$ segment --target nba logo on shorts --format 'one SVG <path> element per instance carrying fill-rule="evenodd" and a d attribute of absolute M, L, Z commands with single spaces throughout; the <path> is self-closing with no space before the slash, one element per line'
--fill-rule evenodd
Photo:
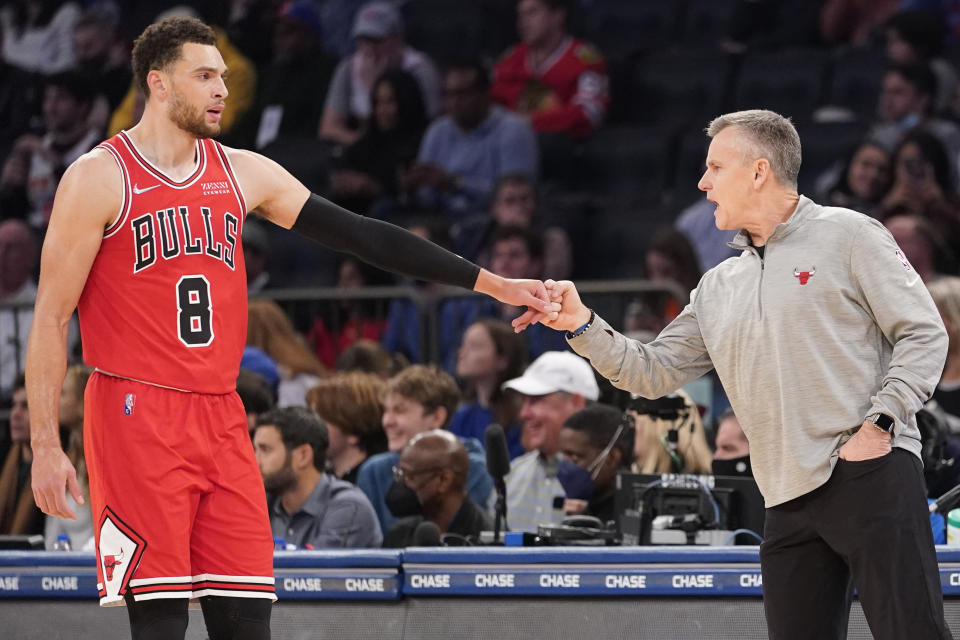
<path fill-rule="evenodd" d="M 125 397 L 124 406 L 124 415 L 132 415 L 134 410 L 135 402 L 135 394 L 127 393 Z"/>

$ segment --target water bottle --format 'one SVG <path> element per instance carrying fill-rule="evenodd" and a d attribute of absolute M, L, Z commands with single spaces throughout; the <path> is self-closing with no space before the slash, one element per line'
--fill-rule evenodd
<path fill-rule="evenodd" d="M 284 550 L 286 546 L 285 538 L 280 537 L 273 537 L 275 551 L 276 550 Z"/>
<path fill-rule="evenodd" d="M 960 509 L 952 509 L 947 515 L 947 544 L 951 546 L 960 546 Z"/>
<path fill-rule="evenodd" d="M 67 534 L 59 534 L 56 540 L 53 545 L 53 550 L 62 551 L 70 551 L 71 547 L 69 537 Z"/>

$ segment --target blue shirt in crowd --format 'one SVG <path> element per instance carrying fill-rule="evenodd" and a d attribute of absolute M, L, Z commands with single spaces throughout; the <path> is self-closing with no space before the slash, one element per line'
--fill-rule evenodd
<path fill-rule="evenodd" d="M 461 406 L 453 416 L 448 429 L 456 435 L 462 438 L 474 438 L 485 444 L 485 432 L 487 427 L 494 422 L 494 416 L 490 410 L 475 402 Z M 510 425 L 503 425 L 505 432 L 508 450 L 511 460 L 526 452 L 521 443 L 521 429 L 518 424 L 514 423 Z"/>
<path fill-rule="evenodd" d="M 527 121 L 495 104 L 487 117 L 472 131 L 463 131 L 449 115 L 440 117 L 429 126 L 422 141 L 418 158 L 419 163 L 436 165 L 461 179 L 461 187 L 455 194 L 439 193 L 425 187 L 419 195 L 426 205 L 456 213 L 471 213 L 486 209 L 486 204 L 496 180 L 505 173 L 522 172 L 534 177 L 538 174 L 539 158 L 538 144 L 533 129 Z"/>

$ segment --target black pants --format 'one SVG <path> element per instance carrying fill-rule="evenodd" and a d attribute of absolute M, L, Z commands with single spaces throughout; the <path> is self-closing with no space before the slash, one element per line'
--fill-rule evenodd
<path fill-rule="evenodd" d="M 765 615 L 770 639 L 845 639 L 853 588 L 857 592 L 875 640 L 914 638 L 935 639 L 952 638 L 944 619 L 941 585 L 924 491 L 921 462 L 910 452 L 897 448 L 881 458 L 857 462 L 839 461 L 829 481 L 812 492 L 766 511 L 765 540 L 760 550 Z"/>

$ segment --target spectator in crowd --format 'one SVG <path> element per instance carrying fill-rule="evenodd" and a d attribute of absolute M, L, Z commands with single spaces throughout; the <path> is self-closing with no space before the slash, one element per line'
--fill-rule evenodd
<path fill-rule="evenodd" d="M 261 375 L 249 369 L 241 368 L 238 374 L 236 390 L 245 410 L 249 429 L 252 437 L 254 427 L 259 416 L 275 408 L 275 404 L 273 392 L 267 380 Z"/>
<path fill-rule="evenodd" d="M 525 172 L 510 172 L 499 177 L 493 189 L 489 214 L 485 213 L 455 223 L 452 229 L 455 249 L 457 253 L 482 265 L 489 265 L 494 233 L 499 227 L 511 225 L 527 228 L 536 227 L 537 193 L 534 178 Z M 547 226 L 543 231 L 544 254 L 543 261 L 543 276 L 555 279 L 568 278 L 573 269 L 572 244 L 566 231 L 560 226 Z"/>
<path fill-rule="evenodd" d="M 247 345 L 257 347 L 276 362 L 280 376 L 277 393 L 277 407 L 282 408 L 293 406 L 305 406 L 306 391 L 317 384 L 319 377 L 326 373 L 325 368 L 309 349 L 301 335 L 296 331 L 290 319 L 276 303 L 270 300 L 260 299 L 250 301 L 248 312 Z"/>
<path fill-rule="evenodd" d="M 558 466 L 558 478 L 566 495 L 564 513 L 594 516 L 604 523 L 616 520 L 614 498 L 617 471 L 629 471 L 633 453 L 633 436 L 632 419 L 621 410 L 609 405 L 595 403 L 578 411 L 567 418 L 559 435 L 559 446 L 563 457 Z"/>
<path fill-rule="evenodd" d="M 878 120 L 871 129 L 869 137 L 877 141 L 888 149 L 896 148 L 905 134 L 920 126 L 939 140 L 943 145 L 948 157 L 951 180 L 955 180 L 957 158 L 960 154 L 960 130 L 953 122 L 935 117 L 932 111 L 936 93 L 936 78 L 926 61 L 891 65 L 883 77 L 878 107 Z"/>
<path fill-rule="evenodd" d="M 419 524 L 425 521 L 434 523 L 442 534 L 472 541 L 476 541 L 481 532 L 490 530 L 494 527 L 491 518 L 467 493 L 467 482 L 470 461 L 464 444 L 454 435 L 439 428 L 414 435 L 404 449 L 398 463 L 393 469 L 395 479 L 409 503 L 419 505 L 419 513 L 409 515 L 395 522 L 384 535 L 383 546 L 387 548 L 404 548 L 415 543 L 414 534 Z"/>
<path fill-rule="evenodd" d="M 0 469 L 0 534 L 24 535 L 29 534 L 42 534 L 44 526 L 44 516 L 34 502 L 31 484 L 31 465 L 33 457 L 30 442 L 29 412 L 24 377 L 20 374 L 14 385 L 13 400 L 9 421 L 11 445 L 3 465 Z"/>
<path fill-rule="evenodd" d="M 177 16 L 201 18 L 208 22 L 216 35 L 216 46 L 230 72 L 224 79 L 228 92 L 227 103 L 229 107 L 222 112 L 220 124 L 222 135 L 234 130 L 235 126 L 249 110 L 257 93 L 263 92 L 263 87 L 257 88 L 257 74 L 255 65 L 233 42 L 221 25 L 226 24 L 228 19 L 221 2 L 200 3 L 204 10 L 200 13 L 184 5 L 178 5 L 158 15 L 155 21 Z M 121 103 L 113 113 L 106 134 L 112 136 L 122 130 L 129 129 L 138 123 L 143 112 L 146 97 L 134 81 L 130 86 Z M 263 31 L 261 26 L 257 36 L 262 39 Z"/>
<path fill-rule="evenodd" d="M 333 474 L 339 479 L 356 484 L 361 465 L 370 457 L 387 451 L 387 440 L 382 424 L 383 409 L 380 402 L 384 381 L 373 373 L 354 372 L 342 373 L 337 372 L 323 379 L 306 393 L 308 406 L 324 421 L 329 437 L 327 460 Z"/>
<path fill-rule="evenodd" d="M 497 229 L 494 236 L 490 266 L 491 271 L 505 277 L 533 278 L 538 279 L 543 278 L 543 242 L 541 233 L 533 229 L 513 226 L 504 226 Z M 475 297 L 465 298 L 461 297 L 450 301 L 442 307 L 440 314 L 440 350 L 442 361 L 448 370 L 453 370 L 457 346 L 462 340 L 463 332 L 479 318 L 488 317 L 509 322 L 519 314 L 520 309 L 495 302 L 491 304 Z M 563 334 L 540 324 L 529 326 L 523 333 L 527 346 L 529 359 L 533 360 L 548 351 L 564 351 L 569 350 Z"/>
<path fill-rule="evenodd" d="M 653 339 L 685 306 L 689 292 L 696 287 L 701 275 L 696 251 L 684 232 L 672 227 L 664 227 L 655 232 L 644 254 L 646 278 L 654 283 L 682 291 L 683 295 L 678 295 L 669 290 L 651 291 L 638 295 L 626 307 L 624 329 L 632 335 L 642 336 Z"/>
<path fill-rule="evenodd" d="M 495 67 L 492 91 L 494 100 L 529 118 L 534 129 L 539 133 L 563 133 L 575 138 L 583 138 L 598 127 L 603 121 L 609 100 L 608 80 L 605 61 L 596 47 L 568 35 L 566 26 L 568 0 L 520 0 L 517 6 L 518 30 L 521 42 L 507 51 Z"/>
<path fill-rule="evenodd" d="M 263 225 L 253 218 L 244 221 L 242 232 L 242 243 L 244 262 L 247 278 L 248 295 L 253 296 L 259 294 L 270 286 L 270 275 L 267 269 L 267 263 L 270 253 L 270 246 L 267 233 Z"/>
<path fill-rule="evenodd" d="M 511 460 L 524 453 L 518 424 L 519 404 L 516 394 L 509 394 L 502 389 L 502 384 L 521 375 L 527 363 L 527 349 L 522 336 L 515 333 L 509 324 L 495 319 L 483 318 L 474 322 L 465 332 L 458 352 L 456 364 L 456 376 L 464 385 L 463 403 L 452 417 L 449 430 L 456 435 L 485 442 L 485 430 L 491 424 L 496 423 L 504 428 Z"/>
<path fill-rule="evenodd" d="M 682 211 L 675 221 L 675 227 L 684 233 L 694 247 L 700 267 L 701 272 L 705 272 L 727 259 L 738 254 L 726 244 L 733 239 L 735 231 L 717 229 L 715 218 L 716 205 L 711 201 L 701 198 Z"/>
<path fill-rule="evenodd" d="M 312 138 L 318 128 L 326 91 L 336 62 L 322 50 L 320 36 L 322 27 L 312 2 L 300 0 L 286 4 L 272 25 L 273 50 L 271 60 L 257 77 L 258 81 L 255 94 L 251 95 L 242 118 L 238 120 L 236 132 L 227 138 L 239 145 L 261 149 L 277 139 Z"/>
<path fill-rule="evenodd" d="M 634 447 L 635 459 L 633 466 L 637 473 L 686 473 L 699 474 L 710 473 L 712 468 L 712 455 L 706 439 L 704 429 L 698 408 L 690 397 L 683 390 L 676 393 L 684 399 L 685 409 L 676 416 L 661 417 L 657 414 L 638 414 L 633 410 L 629 410 L 634 415 L 636 431 Z"/>
<path fill-rule="evenodd" d="M 382 395 L 383 415 L 382 424 L 387 437 L 388 451 L 371 457 L 361 466 L 357 483 L 371 501 L 383 531 L 388 531 L 396 519 L 410 515 L 411 501 L 403 501 L 403 491 L 400 483 L 394 482 L 392 468 L 398 464 L 400 454 L 415 434 L 446 427 L 459 402 L 459 391 L 453 378 L 435 366 L 411 365 L 386 382 Z M 472 439 L 463 439 L 469 458 L 469 469 L 467 479 L 467 491 L 477 504 L 484 504 L 494 486 L 487 471 L 484 450 L 480 443 Z"/>
<path fill-rule="evenodd" d="M 899 12 L 890 17 L 885 26 L 885 52 L 888 60 L 897 64 L 905 64 L 923 62 L 929 65 L 936 78 L 936 89 L 932 110 L 937 113 L 946 113 L 952 105 L 958 86 L 957 72 L 951 64 L 942 57 L 947 31 L 942 16 L 933 10 L 913 9 Z"/>
<path fill-rule="evenodd" d="M 27 133 L 17 139 L 0 175 L 0 209 L 5 217 L 25 217 L 36 228 L 45 227 L 50 215 L 57 186 L 65 168 L 100 142 L 102 131 L 91 130 L 88 120 L 94 96 L 94 87 L 77 72 L 65 72 L 48 77 L 45 82 L 42 107 L 45 133 L 42 137 Z"/>
<path fill-rule="evenodd" d="M 408 46 L 404 40 L 402 19 L 396 6 L 388 2 L 376 1 L 366 5 L 357 13 L 352 32 L 357 51 L 342 60 L 336 68 L 328 91 L 319 132 L 321 137 L 343 145 L 350 145 L 357 141 L 362 133 L 362 124 L 367 122 L 371 112 L 370 96 L 374 81 L 389 69 L 401 69 L 413 75 L 418 80 L 430 117 L 437 115 L 441 107 L 439 75 L 432 61 L 424 54 Z"/>
<path fill-rule="evenodd" d="M 241 362 L 241 369 L 246 369 L 260 376 L 267 384 L 271 394 L 272 400 L 272 404 L 275 404 L 278 392 L 280 377 L 280 373 L 276 361 L 258 347 L 248 345 L 244 347 Z"/>
<path fill-rule="evenodd" d="M 872 140 L 866 139 L 858 144 L 842 163 L 828 170 L 817 179 L 818 199 L 826 205 L 852 209 L 873 217 L 878 215 L 877 209 L 880 203 L 887 194 L 892 183 L 892 155 L 886 148 Z"/>
<path fill-rule="evenodd" d="M 960 217 L 957 213 L 960 199 L 954 187 L 954 179 L 949 158 L 944 147 L 935 136 L 923 130 L 909 132 L 902 140 L 894 156 L 894 183 L 880 205 L 880 218 L 885 219 L 894 215 L 915 215 L 925 219 L 935 227 L 951 246 L 956 246 L 960 239 Z"/>
<path fill-rule="evenodd" d="M 379 340 L 386 330 L 387 321 L 382 310 L 378 313 L 378 300 L 344 298 L 336 302 L 332 318 L 317 317 L 308 337 L 320 361 L 328 368 L 333 368 L 339 355 L 358 339 Z M 388 286 L 393 283 L 393 276 L 351 256 L 346 256 L 341 260 L 338 270 L 337 290 L 354 291 L 365 287 Z"/>
<path fill-rule="evenodd" d="M 6 159 L 14 142 L 34 125 L 35 114 L 40 112 L 43 89 L 41 79 L 35 74 L 23 70 L 0 57 L 0 159 Z M 0 48 L 2 48 L 2 34 L 0 34 Z M 4 213 L 0 213 L 0 218 L 4 217 Z"/>
<path fill-rule="evenodd" d="M 98 3 L 87 8 L 75 26 L 73 40 L 77 67 L 96 88 L 97 95 L 90 117 L 91 127 L 99 131 L 105 131 L 110 117 L 120 104 L 132 81 L 129 46 L 122 38 L 119 31 L 119 11 L 116 6 L 108 3 Z"/>
<path fill-rule="evenodd" d="M 0 11 L 0 30 L 3 45 L 2 54 L 5 61 L 27 71 L 48 74 L 63 72 L 75 65 L 75 57 L 73 43 L 74 28 L 81 16 L 80 2 L 60 0 L 16 0 L 5 4 Z"/>
<path fill-rule="evenodd" d="M 952 266 L 956 264 L 952 250 L 943 241 L 935 227 L 928 221 L 916 215 L 893 215 L 883 222 L 913 268 L 925 283 L 934 282 L 943 272 L 954 273 Z"/>
<path fill-rule="evenodd" d="M 729 407 L 719 418 L 716 431 L 715 446 L 711 468 L 714 475 L 735 476 L 752 476 L 750 465 L 749 450 L 749 443 L 735 414 Z"/>
<path fill-rule="evenodd" d="M 338 479 L 324 472 L 328 438 L 325 426 L 315 414 L 302 407 L 290 407 L 272 411 L 260 416 L 254 432 L 254 448 L 267 493 L 268 512 L 274 537 L 303 549 L 379 547 L 382 539 L 372 507 L 364 494 L 352 484 Z"/>
<path fill-rule="evenodd" d="M 456 295 L 460 294 L 435 283 L 405 279 L 399 284 L 411 287 L 413 295 L 405 298 L 395 298 L 390 301 L 387 317 L 387 327 L 380 341 L 395 358 L 415 363 L 431 359 L 433 343 L 429 345 L 425 329 L 428 325 L 425 319 L 425 311 L 430 312 L 438 303 L 442 309 L 450 302 L 443 299 L 444 295 Z M 451 249 L 448 226 L 443 220 L 436 218 L 420 218 L 409 221 L 407 230 L 447 249 Z M 441 335 L 439 348 L 441 361 L 445 370 L 452 374 L 455 355 L 451 355 L 451 349 L 455 349 L 459 342 L 447 342 Z"/>
<path fill-rule="evenodd" d="M 65 519 L 49 515 L 45 516 L 44 538 L 46 549 L 52 549 L 60 535 L 68 535 L 71 550 L 92 550 L 94 546 L 94 525 L 89 500 L 89 485 L 83 450 L 84 391 L 93 368 L 82 365 L 74 365 L 67 369 L 59 401 L 59 417 L 61 433 L 65 434 L 67 455 L 76 470 L 78 483 L 86 502 L 82 505 L 78 504 L 68 492 L 66 497 L 67 505 L 77 516 L 76 520 Z"/>
<path fill-rule="evenodd" d="M 503 388 L 517 392 L 523 397 L 519 416 L 522 424 L 522 441 L 527 453 L 513 460 L 510 472 L 506 477 L 508 522 L 511 530 L 533 532 L 542 523 L 559 523 L 564 516 L 563 511 L 555 506 L 555 500 L 566 495 L 557 477 L 560 450 L 559 435 L 565 421 L 577 411 L 599 398 L 599 388 L 590 366 L 586 361 L 571 352 L 545 352 L 527 368 L 522 376 L 505 382 Z"/>
<path fill-rule="evenodd" d="M 451 63 L 444 75 L 446 114 L 433 122 L 427 130 L 421 145 L 416 163 L 403 178 L 404 186 L 412 192 L 416 191 L 418 199 L 425 209 L 463 216 L 485 210 L 496 180 L 504 174 L 520 171 L 535 177 L 539 169 L 539 155 L 536 138 L 529 124 L 520 117 L 491 102 L 489 74 L 483 65 L 475 61 Z"/>
<path fill-rule="evenodd" d="M 867 45 L 870 38 L 882 28 L 886 20 L 898 11 L 900 0 L 826 0 L 823 4 L 820 15 L 820 31 L 824 41 L 828 43 L 847 43 L 857 46 Z"/>
<path fill-rule="evenodd" d="M 467 328 L 479 318 L 497 318 L 508 322 L 519 314 L 518 308 L 496 303 L 490 304 L 474 296 L 460 296 L 442 301 L 439 306 L 439 360 L 445 370 L 453 373 L 456 369 L 457 351 Z M 543 244 L 541 234 L 534 229 L 512 226 L 502 226 L 495 231 L 493 243 L 493 251 L 489 270 L 505 277 L 542 278 Z M 387 330 L 383 338 L 383 344 L 390 351 L 401 354 L 416 363 L 421 355 L 422 325 L 419 307 L 409 300 L 391 302 Z M 561 333 L 537 324 L 527 328 L 524 333 L 530 360 L 550 350 L 567 350 L 566 342 Z M 422 285 L 418 284 L 421 304 L 432 303 L 443 293 L 443 289 L 431 284 Z M 436 230 L 430 230 L 427 236 L 431 241 L 443 244 L 438 238 Z"/>
<path fill-rule="evenodd" d="M 388 379 L 397 373 L 404 367 L 410 364 L 401 357 L 392 356 L 381 344 L 375 341 L 361 338 L 357 340 L 343 351 L 338 357 L 336 363 L 336 370 L 343 372 L 349 372 L 354 371 L 370 373 L 375 375 L 384 380 Z"/>
<path fill-rule="evenodd" d="M 392 69 L 383 73 L 374 84 L 371 94 L 372 109 L 367 126 L 358 140 L 345 149 L 338 168 L 333 171 L 330 177 L 333 196 L 348 209 L 361 211 L 370 211 L 370 216 L 387 217 L 377 211 L 385 206 L 395 210 L 400 193 L 399 179 L 414 163 L 428 120 L 421 91 L 415 77 L 401 69 Z M 382 203 L 380 207 L 370 207 L 376 200 Z"/>
<path fill-rule="evenodd" d="M 932 397 L 947 414 L 960 418 L 960 277 L 951 276 L 940 278 L 926 285 L 936 305 L 948 334 L 949 345 L 945 367 Z"/>
<path fill-rule="evenodd" d="M 819 10 L 821 1 L 811 2 L 807 0 L 736 0 L 725 13 L 725 27 L 719 43 L 722 50 L 728 54 L 741 55 L 748 51 L 765 51 L 796 47 L 814 46 L 820 43 L 819 26 Z"/>
<path fill-rule="evenodd" d="M 16 309 L 0 309 L 0 399 L 9 399 L 18 372 L 22 370 L 25 363 L 27 335 L 33 319 L 32 306 L 37 290 L 34 273 L 39 261 L 39 245 L 30 227 L 21 220 L 7 220 L 0 223 L 0 302 L 10 304 L 25 305 Z"/>

